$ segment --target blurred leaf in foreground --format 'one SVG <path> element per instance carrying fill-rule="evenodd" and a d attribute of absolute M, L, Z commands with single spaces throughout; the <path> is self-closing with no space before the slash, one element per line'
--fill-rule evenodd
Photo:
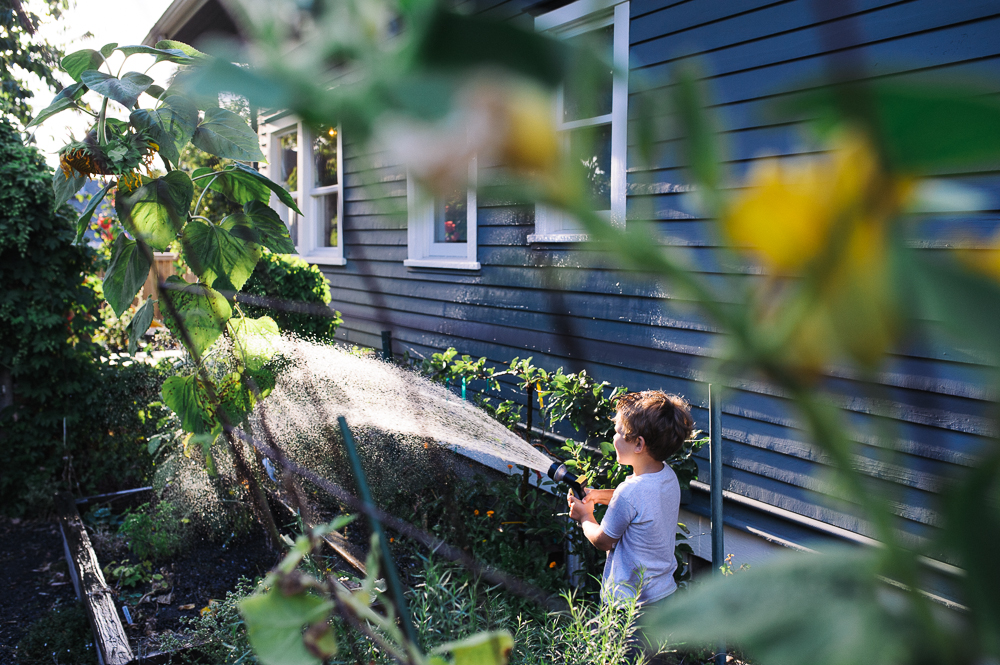
<path fill-rule="evenodd" d="M 919 648 L 906 628 L 908 602 L 900 591 L 878 581 L 876 574 L 877 552 L 843 548 L 818 555 L 791 553 L 775 557 L 765 564 L 729 577 L 716 577 L 687 594 L 679 594 L 660 609 L 646 616 L 649 635 L 658 640 L 712 645 L 720 641 L 745 649 L 760 665 L 796 665 L 807 662 L 841 665 L 876 663 L 883 665 L 906 662 Z"/>

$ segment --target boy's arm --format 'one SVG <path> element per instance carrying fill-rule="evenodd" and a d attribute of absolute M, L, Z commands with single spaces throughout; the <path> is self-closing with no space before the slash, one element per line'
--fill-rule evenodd
<path fill-rule="evenodd" d="M 593 515 L 594 503 L 589 501 L 581 501 L 569 493 L 568 498 L 571 518 L 580 522 L 584 534 L 591 543 L 598 549 L 602 551 L 609 551 L 616 545 L 617 541 L 606 534 Z"/>

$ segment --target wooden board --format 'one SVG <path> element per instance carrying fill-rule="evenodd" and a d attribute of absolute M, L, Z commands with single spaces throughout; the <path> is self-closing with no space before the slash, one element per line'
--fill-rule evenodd
<path fill-rule="evenodd" d="M 56 495 L 56 505 L 68 566 L 78 598 L 82 601 L 93 631 L 99 659 L 102 665 L 128 665 L 134 658 L 115 605 L 112 591 L 106 583 L 88 536 L 76 507 L 74 497 L 66 491 Z"/>

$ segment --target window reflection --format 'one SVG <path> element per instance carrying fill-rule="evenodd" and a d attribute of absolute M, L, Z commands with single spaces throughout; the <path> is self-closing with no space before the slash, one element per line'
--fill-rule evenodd
<path fill-rule="evenodd" d="M 339 242 L 338 231 L 338 193 L 321 196 L 318 208 L 321 216 L 319 228 L 320 232 L 320 246 L 325 247 L 337 247 Z"/>
<path fill-rule="evenodd" d="M 314 187 L 323 187 L 338 184 L 337 171 L 338 162 L 337 145 L 337 129 L 333 127 L 322 126 L 317 133 L 313 142 L 314 176 Z"/>
<path fill-rule="evenodd" d="M 280 184 L 284 185 L 286 189 L 293 191 L 297 190 L 297 132 L 290 132 L 279 137 L 280 145 Z"/>
<path fill-rule="evenodd" d="M 452 191 L 446 198 L 435 198 L 434 235 L 434 242 L 441 243 L 462 243 L 467 242 L 467 208 L 468 192 L 463 188 Z"/>
<path fill-rule="evenodd" d="M 610 114 L 612 110 L 613 70 L 610 66 L 597 72 L 588 67 L 575 67 L 565 82 L 563 96 L 563 122 L 567 122 Z M 613 25 L 585 33 L 567 40 L 572 45 L 586 52 L 593 53 L 606 62 L 613 62 L 613 48 L 614 26 Z"/>
<path fill-rule="evenodd" d="M 609 124 L 569 132 L 571 154 L 584 168 L 588 182 L 588 194 L 591 206 L 596 210 L 609 210 L 611 206 L 611 125 Z"/>

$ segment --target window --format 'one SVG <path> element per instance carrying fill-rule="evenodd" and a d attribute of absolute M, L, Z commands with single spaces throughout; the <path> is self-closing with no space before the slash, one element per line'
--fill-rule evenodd
<path fill-rule="evenodd" d="M 304 215 L 300 216 L 272 198 L 272 204 L 288 227 L 293 241 L 300 255 L 312 263 L 331 265 L 344 265 L 342 236 L 343 204 L 341 186 L 343 175 L 342 152 L 342 137 L 338 127 L 325 126 L 312 133 L 290 116 L 269 119 L 261 129 L 263 149 L 270 163 L 261 167 L 263 173 L 287 189 Z"/>
<path fill-rule="evenodd" d="M 564 149 L 577 155 L 590 175 L 590 198 L 595 210 L 616 225 L 624 226 L 626 215 L 626 148 L 629 3 L 610 0 L 579 0 L 538 17 L 534 21 L 537 30 L 597 51 L 613 66 L 604 75 L 593 78 L 584 85 L 573 79 L 567 80 L 557 95 L 555 113 Z M 570 242 L 584 240 L 586 236 L 578 221 L 563 212 L 539 204 L 536 208 L 535 233 L 528 236 L 528 242 Z"/>
<path fill-rule="evenodd" d="M 433 196 L 421 188 L 409 177 L 407 185 L 408 213 L 408 259 L 403 262 L 406 267 L 478 270 L 476 227 L 477 212 L 476 193 L 476 160 L 470 161 L 468 185 L 458 188 L 444 196 Z"/>

